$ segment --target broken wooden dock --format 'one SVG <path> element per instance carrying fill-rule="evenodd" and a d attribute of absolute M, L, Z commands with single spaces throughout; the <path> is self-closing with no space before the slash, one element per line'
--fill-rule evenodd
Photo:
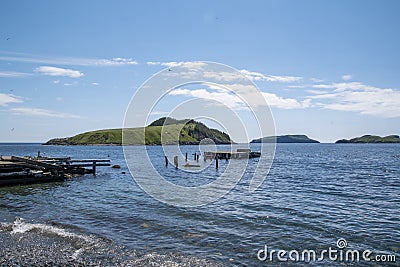
<path fill-rule="evenodd" d="M 237 151 L 218 151 L 204 152 L 203 156 L 204 160 L 211 159 L 227 159 L 225 160 L 232 159 L 241 159 L 252 158 L 256 158 L 261 156 L 261 152 L 254 152 L 249 149 L 237 149 Z"/>
<path fill-rule="evenodd" d="M 42 157 L 38 155 L 38 157 L 32 157 L 24 156 L 26 157 L 14 156 L 0 156 L 0 186 L 2 186 L 47 182 L 58 181 L 62 181 L 77 175 L 91 174 L 95 175 L 97 166 L 110 166 L 110 159 L 76 159 L 74 160 L 69 157 L 61 158 Z"/>

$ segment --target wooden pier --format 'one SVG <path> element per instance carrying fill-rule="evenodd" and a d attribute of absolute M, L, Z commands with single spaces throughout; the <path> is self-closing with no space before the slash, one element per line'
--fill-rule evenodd
<path fill-rule="evenodd" d="M 256 158 L 261 156 L 261 152 L 253 152 L 249 149 L 237 149 L 237 151 L 220 151 L 204 152 L 203 154 L 204 160 L 211 159 L 227 159 L 225 160 L 232 159 L 241 159 L 252 158 Z"/>
<path fill-rule="evenodd" d="M 69 157 L 63 158 L 57 158 L 41 157 L 38 153 L 38 157 L 1 156 L 0 157 L 0 186 L 2 186 L 47 182 L 58 181 L 62 181 L 77 175 L 91 174 L 95 175 L 97 166 L 110 166 L 110 159 L 78 159 L 74 160 Z"/>

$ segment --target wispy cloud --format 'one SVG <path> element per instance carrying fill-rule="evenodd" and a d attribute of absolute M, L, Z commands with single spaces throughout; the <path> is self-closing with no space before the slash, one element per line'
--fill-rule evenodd
<path fill-rule="evenodd" d="M 67 69 L 50 66 L 41 66 L 37 68 L 34 71 L 45 75 L 54 76 L 64 76 L 74 78 L 80 78 L 78 77 L 84 76 L 84 74 L 77 70 Z"/>
<path fill-rule="evenodd" d="M 325 92 L 317 91 L 318 93 L 308 98 L 320 101 L 316 105 L 324 109 L 343 111 L 348 111 L 357 112 L 361 114 L 371 115 L 390 118 L 400 117 L 400 89 L 381 88 L 368 85 L 358 82 L 343 82 L 345 83 L 318 84 L 313 86 L 314 88 L 331 89 Z M 314 93 L 313 90 L 307 92 Z"/>
<path fill-rule="evenodd" d="M 8 104 L 15 103 L 22 103 L 23 101 L 21 97 L 13 95 L 14 94 L 8 94 L 0 93 L 0 106 L 7 106 Z"/>
<path fill-rule="evenodd" d="M 243 69 L 239 73 L 235 71 L 210 71 L 201 67 L 208 65 L 204 62 L 171 61 L 169 62 L 149 61 L 145 63 L 150 66 L 162 66 L 170 68 L 179 67 L 187 68 L 189 72 L 183 72 L 181 71 L 177 73 L 173 72 L 164 74 L 170 76 L 175 76 L 179 75 L 186 78 L 198 78 L 209 79 L 214 82 L 225 82 L 229 83 L 233 82 L 237 83 L 241 83 L 245 82 L 246 77 L 252 81 L 282 82 L 287 83 L 302 81 L 302 77 L 292 76 L 288 76 L 268 75 Z M 196 72 L 196 70 L 201 72 Z"/>
<path fill-rule="evenodd" d="M 91 84 L 97 86 L 100 84 L 96 82 L 92 82 Z"/>
<path fill-rule="evenodd" d="M 105 66 L 116 65 L 136 65 L 139 63 L 131 58 L 122 58 L 118 57 L 110 60 L 106 60 L 102 59 L 103 60 L 98 61 L 99 63 Z"/>
<path fill-rule="evenodd" d="M 250 71 L 243 69 L 239 71 L 250 79 L 250 80 L 255 81 L 259 81 L 278 82 L 296 82 L 302 80 L 302 77 L 292 76 L 286 76 L 266 75 L 258 72 Z"/>
<path fill-rule="evenodd" d="M 221 103 L 221 105 L 223 104 L 232 109 L 239 109 L 244 107 L 244 104 L 242 100 L 237 96 L 228 92 L 229 91 L 210 91 L 206 89 L 196 89 L 192 90 L 188 89 L 176 89 L 170 92 L 171 95 L 175 95 L 192 96 L 192 97 L 204 99 L 209 100 L 214 102 L 214 104 L 217 102 Z"/>
<path fill-rule="evenodd" d="M 295 99 L 289 98 L 284 98 L 272 93 L 268 93 L 264 92 L 262 93 L 267 102 L 269 106 L 278 108 L 283 109 L 300 109 L 307 108 L 311 106 L 311 99 L 307 99 L 302 101 L 301 102 Z"/>
<path fill-rule="evenodd" d="M 153 111 L 149 114 L 155 116 L 159 115 L 157 116 L 162 115 L 167 115 L 171 113 L 167 111 Z"/>
<path fill-rule="evenodd" d="M 192 90 L 188 89 L 176 89 L 170 92 L 171 95 L 179 95 L 190 96 L 198 98 L 205 99 L 218 102 L 225 105 L 229 108 L 233 109 L 238 110 L 246 108 L 246 104 L 240 97 L 235 94 L 221 88 L 210 91 L 213 87 L 209 87 L 209 90 L 205 89 L 196 89 Z M 284 98 L 272 93 L 261 92 L 262 96 L 264 96 L 266 102 L 269 106 L 281 109 L 298 109 L 307 108 L 311 106 L 311 99 L 307 99 L 302 101 L 290 98 Z M 259 99 L 260 104 L 263 105 L 266 103 L 261 100 Z"/>
<path fill-rule="evenodd" d="M 246 83 L 246 78 L 242 75 L 236 72 L 230 72 L 222 71 L 218 72 L 210 71 L 204 71 L 202 74 L 205 79 L 215 82 L 223 82 L 228 83 L 235 82 L 240 84 L 245 83 Z M 250 84 L 250 82 L 247 83 Z"/>
<path fill-rule="evenodd" d="M 288 85 L 287 88 L 304 88 L 307 86 L 305 85 Z"/>
<path fill-rule="evenodd" d="M 183 64 L 184 63 L 183 61 L 179 62 L 172 61 L 168 62 L 157 62 L 149 61 L 151 62 L 146 62 L 146 64 L 151 66 L 158 65 L 166 67 L 175 67 Z"/>
<path fill-rule="evenodd" d="M 72 86 L 78 84 L 78 83 L 79 82 L 75 81 L 71 83 L 65 83 L 62 85 L 67 86 Z"/>
<path fill-rule="evenodd" d="M 310 78 L 309 80 L 314 83 L 319 83 L 324 82 L 324 80 L 316 78 Z"/>
<path fill-rule="evenodd" d="M 352 79 L 353 78 L 352 75 L 348 74 L 346 75 L 342 75 L 342 79 L 345 81 L 348 81 Z"/>
<path fill-rule="evenodd" d="M 182 66 L 186 68 L 191 68 L 193 67 L 198 68 L 206 65 L 208 63 L 193 61 L 182 61 L 178 62 L 174 61 L 164 62 L 153 61 L 149 61 L 145 63 L 150 66 L 154 66 L 157 65 L 171 68 L 173 67 Z"/>
<path fill-rule="evenodd" d="M 330 89 L 335 89 L 335 91 L 355 90 L 366 90 L 364 91 L 372 90 L 381 89 L 376 87 L 363 84 L 359 82 L 344 82 L 340 83 L 322 84 L 316 84 L 312 86 L 313 88 Z"/>
<path fill-rule="evenodd" d="M 19 78 L 29 76 L 33 74 L 20 72 L 12 71 L 0 71 L 0 77 L 11 78 Z"/>
<path fill-rule="evenodd" d="M 22 107 L 18 108 L 14 108 L 10 109 L 11 112 L 16 115 L 36 116 L 48 117 L 63 118 L 69 119 L 82 118 L 81 116 L 73 114 L 67 113 L 61 113 L 54 111 L 44 109 L 36 108 L 31 108 Z"/>
<path fill-rule="evenodd" d="M 64 57 L 54 56 L 43 56 L 35 55 L 20 53 L 4 53 L 3 51 L 3 55 L 0 55 L 0 61 L 17 62 L 35 63 L 44 64 L 68 65 L 83 66 L 110 66 L 133 65 L 137 65 L 138 63 L 137 61 L 131 58 L 125 58 L 117 57 L 110 59 L 83 58 Z"/>
<path fill-rule="evenodd" d="M 305 92 L 316 95 L 324 94 L 328 93 L 326 91 L 322 90 L 308 89 L 310 90 L 306 90 Z"/>

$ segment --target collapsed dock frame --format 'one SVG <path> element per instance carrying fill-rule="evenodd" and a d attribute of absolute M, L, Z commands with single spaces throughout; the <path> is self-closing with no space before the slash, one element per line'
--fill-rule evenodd
<path fill-rule="evenodd" d="M 40 157 L 38 154 L 38 157 L 3 156 L 0 156 L 0 186 L 48 182 L 57 181 L 62 181 L 77 175 L 90 174 L 96 175 L 96 167 L 101 166 L 110 166 L 110 159 L 79 159 L 73 160 L 69 157 L 61 158 Z"/>

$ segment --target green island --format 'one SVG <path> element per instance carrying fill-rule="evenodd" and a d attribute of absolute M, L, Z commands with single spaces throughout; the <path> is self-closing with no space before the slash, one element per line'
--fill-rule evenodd
<path fill-rule="evenodd" d="M 173 144 L 190 145 L 199 144 L 202 139 L 209 138 L 216 144 L 231 144 L 232 142 L 229 135 L 218 130 L 209 128 L 207 126 L 200 122 L 189 119 L 179 120 L 167 117 L 163 117 L 153 122 L 149 125 L 145 127 L 131 128 L 124 129 L 124 145 L 150 145 Z M 71 137 L 61 138 L 55 138 L 48 141 L 43 145 L 122 145 L 122 129 L 106 129 L 82 133 Z"/>
<path fill-rule="evenodd" d="M 350 139 L 342 139 L 335 142 L 336 143 L 338 144 L 343 143 L 400 143 L 400 139 L 398 135 L 391 135 L 383 137 L 378 136 L 374 135 L 365 135 L 363 136 Z"/>
<path fill-rule="evenodd" d="M 304 135 L 282 135 L 280 136 L 269 136 L 256 139 L 252 140 L 251 143 L 274 143 L 272 142 L 281 143 L 320 143 L 319 141 L 311 139 L 308 136 Z"/>

